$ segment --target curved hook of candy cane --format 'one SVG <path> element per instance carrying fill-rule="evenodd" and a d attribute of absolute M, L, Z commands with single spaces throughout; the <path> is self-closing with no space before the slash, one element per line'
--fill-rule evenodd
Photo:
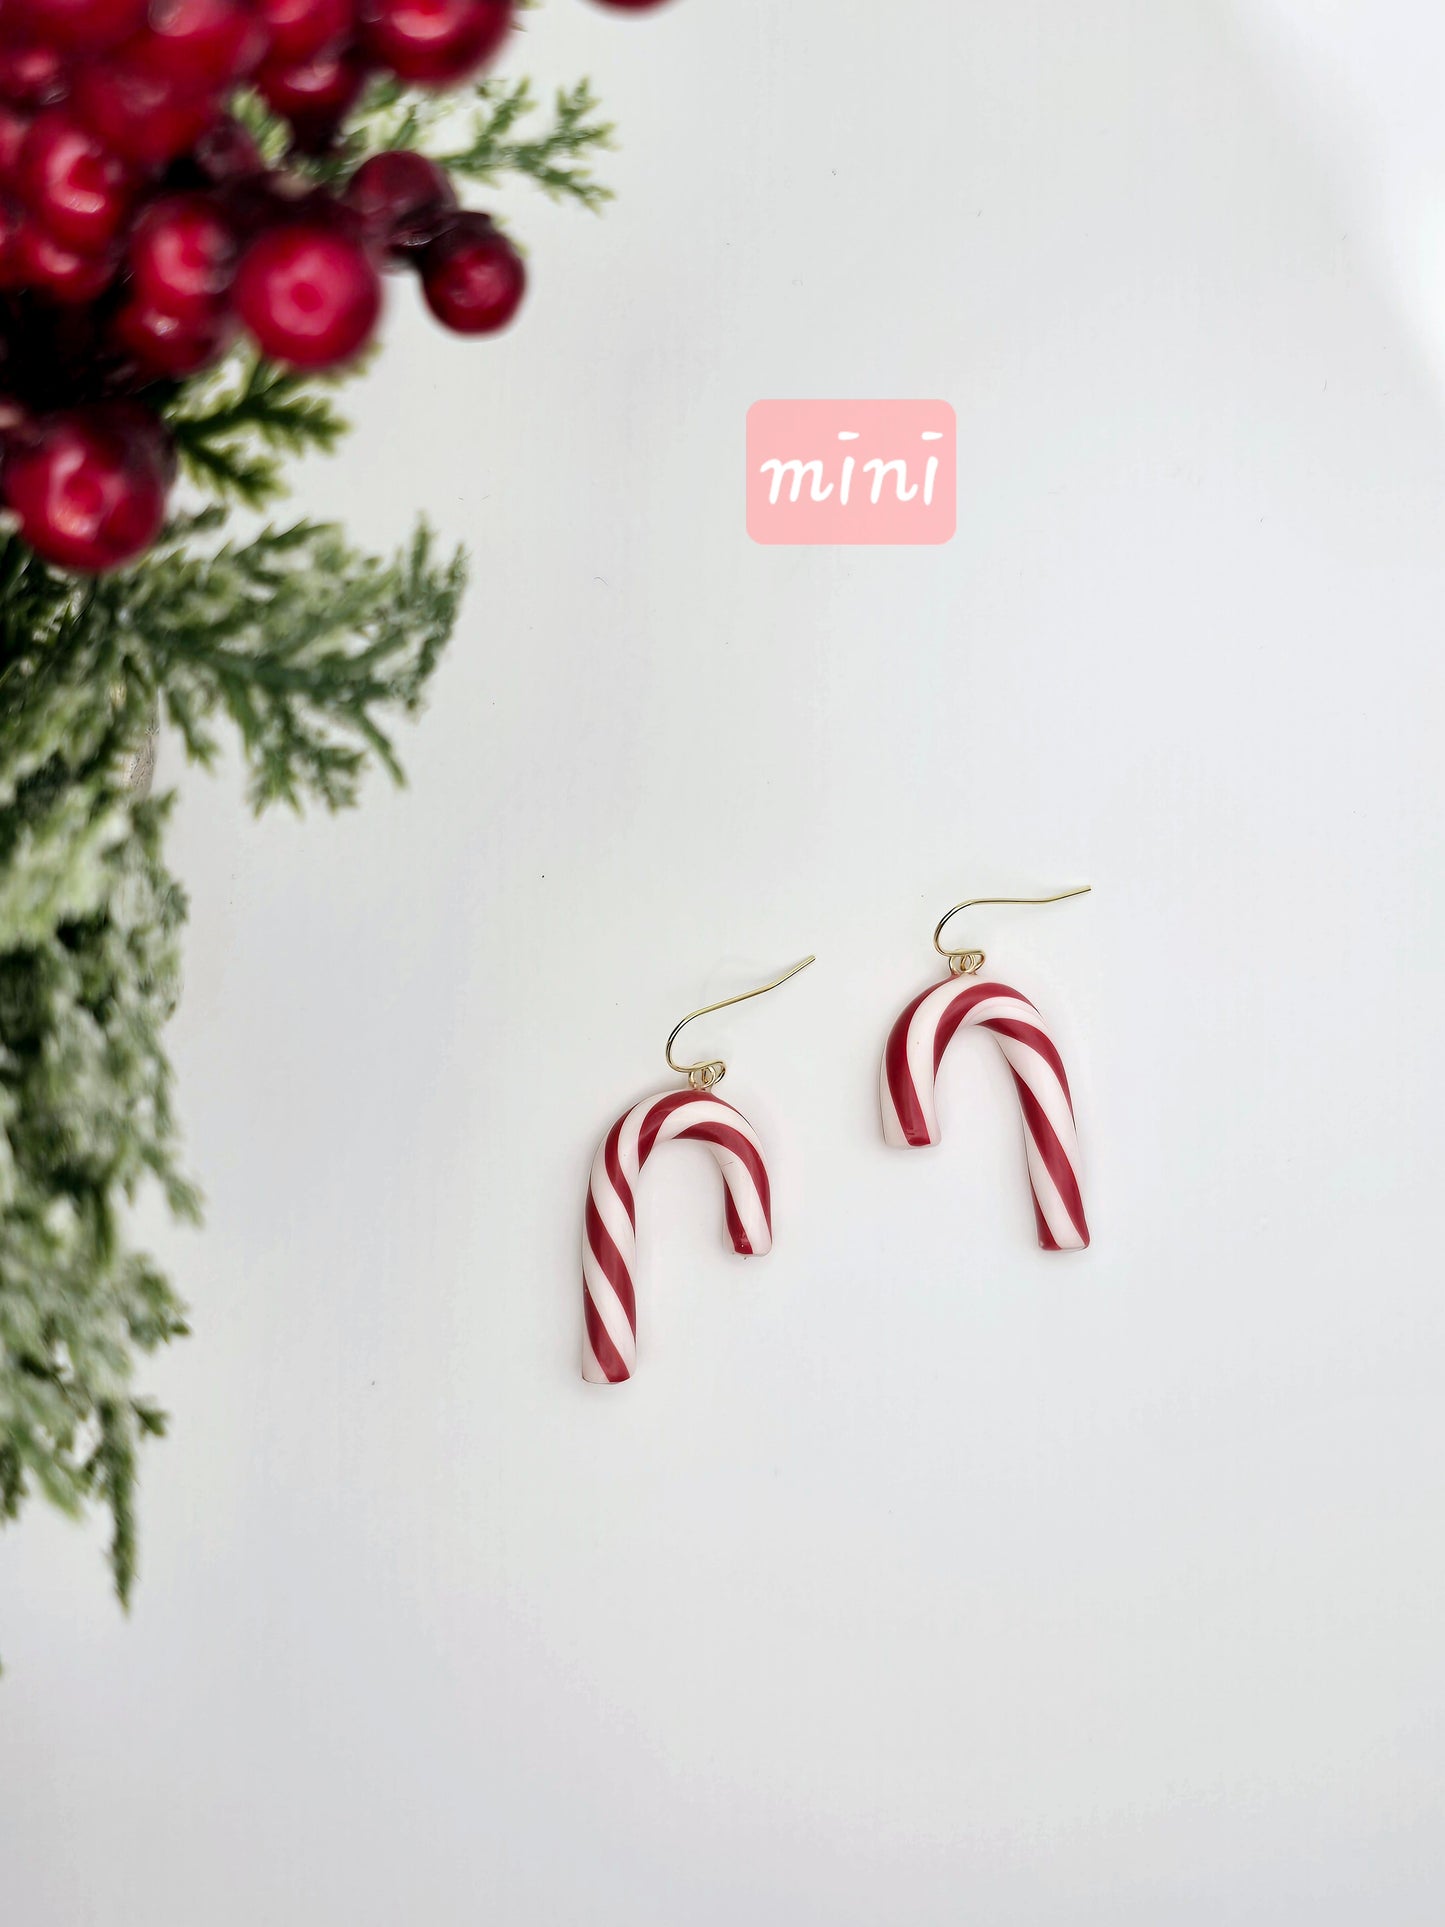
<path fill-rule="evenodd" d="M 1078 1179 L 1078 1141 L 1068 1079 L 1058 1051 L 1037 1009 L 1018 992 L 998 982 L 981 982 L 969 977 L 952 977 L 920 994 L 901 1014 L 889 1034 L 880 1071 L 880 1095 L 884 1136 L 889 1145 L 915 1147 L 938 1143 L 935 1081 L 946 1047 L 960 1028 L 973 1027 L 990 1031 L 1009 1065 L 1019 1102 L 1040 1247 L 1050 1251 L 1086 1249 L 1090 1240 Z"/>
<path fill-rule="evenodd" d="M 615 1123 L 597 1152 L 591 1171 L 583 1235 L 583 1378 L 594 1383 L 618 1383 L 631 1377 L 636 1367 L 636 1186 L 640 1171 L 658 1145 L 676 1139 L 700 1141 L 712 1152 L 724 1180 L 726 1226 L 733 1249 L 743 1256 L 765 1256 L 772 1244 L 770 1184 L 760 1144 L 750 1124 L 735 1108 L 704 1090 L 668 1090 L 635 1106 Z"/>

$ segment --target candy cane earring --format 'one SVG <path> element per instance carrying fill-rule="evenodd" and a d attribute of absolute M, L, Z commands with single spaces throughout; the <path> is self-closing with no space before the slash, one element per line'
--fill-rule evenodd
<path fill-rule="evenodd" d="M 685 1066 L 676 1062 L 672 1049 L 684 1027 L 696 1019 L 774 990 L 815 961 L 811 955 L 769 983 L 691 1012 L 669 1032 L 665 1052 L 669 1067 L 686 1078 L 687 1089 L 666 1091 L 633 1106 L 613 1125 L 594 1158 L 585 1210 L 583 1242 L 583 1310 L 582 1375 L 590 1383 L 617 1383 L 632 1377 L 636 1364 L 636 1186 L 642 1168 L 658 1145 L 676 1139 L 701 1141 L 712 1151 L 725 1185 L 725 1224 L 733 1249 L 742 1256 L 763 1256 L 772 1248 L 771 1189 L 761 1147 L 751 1125 L 735 1108 L 711 1094 L 727 1069 L 720 1059 Z"/>
<path fill-rule="evenodd" d="M 1037 1009 L 1016 991 L 996 981 L 976 981 L 986 960 L 980 950 L 946 950 L 941 940 L 946 925 L 961 912 L 981 904 L 1049 904 L 1087 893 L 1090 885 L 1035 899 L 972 899 L 956 905 L 937 923 L 933 943 L 949 964 L 950 978 L 914 998 L 894 1024 L 887 1040 L 879 1079 L 884 1137 L 891 1146 L 918 1147 L 939 1142 L 934 1082 L 945 1051 L 957 1030 L 971 1026 L 992 1032 L 1009 1066 L 1019 1101 L 1040 1246 L 1047 1250 L 1079 1250 L 1091 1242 L 1078 1182 L 1078 1144 L 1069 1084 L 1060 1055 Z"/>

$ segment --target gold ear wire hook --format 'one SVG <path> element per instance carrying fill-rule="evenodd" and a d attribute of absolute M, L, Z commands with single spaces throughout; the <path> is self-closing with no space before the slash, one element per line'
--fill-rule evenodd
<path fill-rule="evenodd" d="M 1084 885 L 1048 896 L 1033 898 L 983 898 L 967 900 L 956 905 L 940 919 L 933 933 L 934 948 L 948 960 L 951 973 L 955 975 L 976 975 L 984 966 L 985 954 L 982 950 L 946 950 L 941 941 L 943 930 L 953 917 L 968 909 L 982 905 L 1047 905 L 1089 893 L 1092 886 Z"/>
<path fill-rule="evenodd" d="M 764 985 L 700 1008 L 690 1013 L 677 1023 L 669 1034 L 665 1049 L 668 1068 L 686 1076 L 692 1089 L 711 1090 L 725 1076 L 726 1064 L 719 1059 L 691 1065 L 681 1065 L 673 1058 L 673 1045 L 684 1028 L 698 1018 L 762 995 L 779 987 L 817 960 L 810 955 Z"/>

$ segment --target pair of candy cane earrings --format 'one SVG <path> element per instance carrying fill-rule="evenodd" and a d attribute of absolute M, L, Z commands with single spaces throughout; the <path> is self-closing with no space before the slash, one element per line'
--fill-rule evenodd
<path fill-rule="evenodd" d="M 1079 1186 L 1077 1137 L 1069 1085 L 1060 1055 L 1036 1007 L 1020 993 L 996 981 L 980 981 L 986 955 L 979 949 L 948 950 L 941 939 L 953 916 L 982 904 L 1050 904 L 1087 893 L 1087 885 L 1042 898 L 970 899 L 951 908 L 934 928 L 934 946 L 949 964 L 949 977 L 910 1001 L 889 1032 L 879 1073 L 883 1136 L 889 1145 L 914 1148 L 939 1142 L 934 1083 L 946 1049 L 957 1030 L 970 1027 L 991 1032 L 1009 1065 L 1018 1097 L 1039 1243 L 1044 1250 L 1079 1250 L 1090 1242 Z M 632 1107 L 611 1127 L 593 1162 L 586 1205 L 583 1244 L 583 1378 L 594 1383 L 617 1383 L 632 1377 L 636 1364 L 636 1188 L 641 1170 L 658 1146 L 676 1139 L 705 1142 L 719 1166 L 725 1188 L 726 1227 L 733 1249 L 742 1256 L 763 1256 L 772 1248 L 771 1191 L 764 1156 L 756 1134 L 740 1112 L 713 1094 L 727 1067 L 718 1060 L 682 1066 L 673 1057 L 673 1046 L 684 1027 L 695 1019 L 774 990 L 816 960 L 810 956 L 767 984 L 692 1012 L 675 1026 L 666 1043 L 667 1065 L 687 1079 L 686 1089 L 662 1092 Z"/>

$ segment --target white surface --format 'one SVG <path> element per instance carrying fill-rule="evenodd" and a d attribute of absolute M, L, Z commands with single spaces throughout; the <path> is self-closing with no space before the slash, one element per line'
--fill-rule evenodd
<path fill-rule="evenodd" d="M 634 21 L 556 0 L 531 22 L 525 63 L 545 80 L 591 71 L 623 126 L 618 206 L 599 224 L 508 195 L 536 271 L 526 325 L 490 346 L 444 342 L 400 299 L 347 457 L 306 470 L 300 499 L 388 542 L 417 507 L 473 547 L 475 587 L 429 715 L 404 744 L 414 783 L 338 823 L 249 822 L 229 781 L 186 780 L 176 851 L 193 894 L 187 1001 L 173 1031 L 192 1161 L 210 1191 L 205 1238 L 156 1232 L 194 1307 L 196 1337 L 146 1374 L 176 1415 L 144 1473 L 142 1587 L 128 1624 L 106 1596 L 96 1537 L 36 1513 L 0 1543 L 0 1913 L 17 1927 L 952 1924 L 1437 1923 L 1445 1874 L 1440 1189 L 1442 414 L 1442 224 L 1420 221 L 1445 74 L 1433 8 L 1353 6 L 811 0 L 756 10 L 694 0 Z M 1094 1250 L 1053 1259 L 1035 1250 L 1014 1111 L 996 1055 L 966 1039 L 944 1074 L 944 1145 L 906 1158 L 880 1145 L 875 1060 L 892 1015 L 931 976 L 930 924 L 955 896 L 1087 880 L 1097 894 L 1047 911 L 988 912 L 965 931 L 1052 1019 L 1078 1096 Z M 749 1268 L 722 1249 L 711 1159 L 676 1147 L 643 1180 L 642 1373 L 617 1391 L 577 1377 L 579 1212 L 597 1132 L 656 1080 L 669 1023 L 813 948 L 818 967 L 703 1032 L 774 1160 L 777 1249 Z M 743 415 L 759 395 L 944 395 L 960 416 L 960 534 L 946 550 L 812 552 L 750 548 L 743 534 Z"/>

